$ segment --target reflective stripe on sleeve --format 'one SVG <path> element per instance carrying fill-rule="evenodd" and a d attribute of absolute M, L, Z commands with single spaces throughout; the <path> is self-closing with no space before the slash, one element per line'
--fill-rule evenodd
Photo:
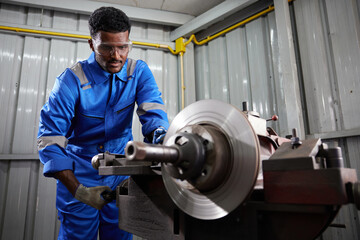
<path fill-rule="evenodd" d="M 82 89 L 85 90 L 91 88 L 91 86 L 87 78 L 86 77 L 81 65 L 80 62 L 77 62 L 71 67 L 70 68 L 75 75 L 79 78 Z"/>
<path fill-rule="evenodd" d="M 143 103 L 138 107 L 137 112 L 136 110 L 138 116 L 141 116 L 147 113 L 147 111 L 152 110 L 164 110 L 162 111 L 166 112 L 165 106 L 163 104 L 155 103 L 150 103 L 144 102 L 146 103 Z"/>
<path fill-rule="evenodd" d="M 127 73 L 128 78 L 129 80 L 132 79 L 132 76 L 134 72 L 136 65 L 137 61 L 133 59 L 129 58 L 128 57 Z"/>
<path fill-rule="evenodd" d="M 68 140 L 66 137 L 62 136 L 43 136 L 45 137 L 40 137 L 37 141 L 38 146 L 38 150 L 41 150 L 48 146 L 57 144 L 59 146 L 63 148 L 64 148 L 67 146 Z"/>

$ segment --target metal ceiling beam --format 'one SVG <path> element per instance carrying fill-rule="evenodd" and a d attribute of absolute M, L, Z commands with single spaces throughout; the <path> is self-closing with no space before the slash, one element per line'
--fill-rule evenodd
<path fill-rule="evenodd" d="M 228 0 L 224 2 L 211 9 L 179 27 L 170 33 L 170 40 L 173 41 L 181 37 L 187 37 L 194 33 L 198 32 L 217 22 L 218 22 L 238 11 L 257 1 L 258 0 Z"/>
<path fill-rule="evenodd" d="M 54 0 L 1 0 L 0 2 L 18 5 L 34 7 L 44 8 L 46 9 L 80 13 L 89 15 L 96 9 L 103 6 L 111 6 L 123 10 L 128 16 L 132 21 L 146 22 L 166 25 L 175 26 L 175 27 L 180 26 L 188 22 L 195 17 L 187 14 L 177 13 L 166 11 L 151 9 L 147 9 L 116 4 L 96 2 L 92 1 L 82 0 L 60 0 L 62 1 Z"/>

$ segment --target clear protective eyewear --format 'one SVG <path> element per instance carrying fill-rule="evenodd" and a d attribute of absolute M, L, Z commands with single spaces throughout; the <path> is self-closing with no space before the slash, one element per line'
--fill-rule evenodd
<path fill-rule="evenodd" d="M 102 42 L 100 43 L 94 40 L 93 41 L 93 42 L 95 46 L 95 50 L 99 55 L 106 56 L 114 55 L 115 51 L 120 55 L 126 54 L 130 52 L 132 48 L 132 43 L 131 41 L 125 42 Z"/>

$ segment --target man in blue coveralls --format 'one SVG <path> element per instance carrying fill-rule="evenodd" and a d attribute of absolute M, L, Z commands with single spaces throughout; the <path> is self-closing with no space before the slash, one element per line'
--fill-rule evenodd
<path fill-rule="evenodd" d="M 113 190 L 128 176 L 99 176 L 98 171 L 92 168 L 91 161 L 93 156 L 106 151 L 123 155 L 126 143 L 132 140 L 132 121 L 135 102 L 138 104 L 137 113 L 142 124 L 142 132 L 148 142 L 159 143 L 165 134 L 169 124 L 160 92 L 153 76 L 147 64 L 140 60 L 127 59 L 132 44 L 129 40 L 130 22 L 127 16 L 120 10 L 110 7 L 102 7 L 93 12 L 89 20 L 89 26 L 91 38 L 88 42 L 93 52 L 87 60 L 79 62 L 64 71 L 57 79 L 47 102 L 41 110 L 38 138 L 38 146 L 40 159 L 44 166 L 44 176 L 57 178 L 57 199 L 56 203 L 61 225 L 58 239 L 79 239 L 83 240 L 96 239 L 99 233 L 100 239 L 131 239 L 132 235 L 118 228 L 118 211 L 115 201 L 108 203 L 101 197 L 101 193 L 106 190 Z"/>

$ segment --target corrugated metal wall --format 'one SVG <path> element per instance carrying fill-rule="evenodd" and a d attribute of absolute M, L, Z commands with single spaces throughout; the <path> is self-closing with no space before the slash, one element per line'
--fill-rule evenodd
<path fill-rule="evenodd" d="M 260 113 L 263 118 L 269 118 L 278 112 L 277 104 L 273 100 L 277 94 L 282 94 L 275 91 L 275 85 L 278 74 L 277 69 L 275 66 L 278 59 L 277 39 L 275 19 L 273 11 L 266 17 L 262 17 L 245 25 L 244 27 L 238 28 L 225 35 L 214 40 L 205 45 L 195 47 L 196 100 L 207 99 L 216 99 L 230 103 L 242 109 L 242 102 L 247 101 L 251 109 Z M 276 126 L 279 122 L 274 122 L 272 127 Z"/>
<path fill-rule="evenodd" d="M 360 113 L 359 109 L 360 99 L 360 31 L 358 7 L 356 1 L 352 0 L 339 1 L 335 0 L 327 0 L 305 1 L 295 1 L 295 17 L 298 34 L 303 77 L 304 93 L 305 94 L 308 126 L 308 134 L 326 137 L 326 133 L 331 132 L 336 136 L 343 132 L 357 132 L 357 136 L 347 136 L 331 139 L 342 147 L 342 152 L 345 158 L 345 165 L 352 168 L 356 168 L 359 176 L 360 170 L 360 138 L 358 129 L 360 128 Z M 334 223 L 343 224 L 344 228 L 330 228 L 323 234 L 323 239 L 360 239 L 360 233 L 359 212 L 351 205 L 343 207 Z"/>
<path fill-rule="evenodd" d="M 2 117 L 0 119 L 0 189 L 0 239 L 42 239 L 47 240 L 56 238 L 59 227 L 55 205 L 56 181 L 42 176 L 42 166 L 37 159 L 36 137 L 37 133 L 40 109 L 48 97 L 57 76 L 67 67 L 71 66 L 74 62 L 88 58 L 91 52 L 87 42 L 83 40 L 51 38 L 37 35 L 21 35 L 4 31 L 0 33 L 0 109 Z M 88 16 L 33 8 L 0 4 L 0 25 L 32 28 L 43 27 L 52 31 L 62 31 L 84 35 L 89 35 L 87 24 Z M 140 48 L 135 46 L 129 56 L 135 59 L 141 59 L 147 62 L 155 77 L 160 89 L 163 93 L 163 98 L 168 110 L 169 119 L 172 120 L 179 110 L 178 75 L 178 58 L 167 51 L 145 48 Z M 173 44 L 169 40 L 170 27 L 134 22 L 130 37 L 135 40 L 144 40 L 154 43 L 159 42 Z M 135 115 L 133 131 L 135 139 L 142 140 L 140 123 Z M 195 93 L 188 92 L 187 101 L 193 101 Z"/>
<path fill-rule="evenodd" d="M 82 41 L 18 35 L 0 31 L 0 110 L 2 114 L 0 121 L 0 154 L 10 154 L 14 158 L 31 158 L 27 160 L 0 160 L 0 239 L 55 239 L 60 224 L 56 219 L 55 200 L 56 182 L 52 179 L 45 179 L 42 175 L 42 166 L 36 159 L 36 147 L 35 140 L 38 122 L 38 114 L 52 87 L 56 76 L 77 60 L 87 58 L 90 52 L 86 42 Z M 292 12 L 296 27 L 299 47 L 299 61 L 301 92 L 303 99 L 304 120 L 308 137 L 325 136 L 329 132 L 339 136 L 353 130 L 359 132 L 360 125 L 359 120 L 360 112 L 355 109 L 360 103 L 360 33 L 357 0 L 296 0 L 293 4 Z M 240 108 L 242 101 L 248 101 L 253 110 L 259 112 L 263 119 L 282 112 L 282 107 L 275 101 L 287 93 L 281 90 L 277 65 L 279 61 L 275 16 L 273 12 L 208 43 L 204 46 L 188 45 L 185 56 L 186 106 L 196 100 L 213 98 L 228 102 Z M 0 25 L 14 24 L 20 26 L 32 26 L 87 34 L 87 16 L 83 15 L 0 4 Z M 134 48 L 130 57 L 146 60 L 153 72 L 161 90 L 167 107 L 170 122 L 179 110 L 180 90 L 178 78 L 179 63 L 177 57 L 160 50 Z M 353 206 L 345 206 L 341 211 L 335 223 L 344 224 L 345 228 L 329 228 L 321 238 L 326 239 L 360 239 L 360 226 L 358 213 Z M 131 35 L 133 39 L 144 39 L 153 42 L 167 42 L 170 28 L 142 23 L 134 23 Z M 342 146 L 347 166 L 360 170 L 359 158 L 360 154 L 360 136 L 345 137 L 332 139 Z M 134 117 L 134 134 L 137 139 L 141 139 L 139 121 Z M 282 135 L 290 133 L 281 131 L 281 120 L 269 124 Z"/>
<path fill-rule="evenodd" d="M 360 112 L 357 108 L 360 104 L 360 33 L 358 7 L 356 0 L 296 0 L 291 8 L 294 25 L 298 38 L 298 59 L 300 72 L 299 77 L 303 102 L 305 129 L 308 137 L 318 136 L 327 138 L 329 132 L 334 138 L 325 140 L 339 144 L 342 148 L 346 166 L 356 168 L 360 173 L 360 139 L 359 135 L 360 121 Z M 277 103 L 276 99 L 280 99 L 284 92 L 277 86 L 282 86 L 277 65 L 279 61 L 275 13 L 273 12 L 208 43 L 207 45 L 195 47 L 196 100 L 215 98 L 230 103 L 241 108 L 242 101 L 248 101 L 252 109 L 260 113 L 263 118 L 269 118 L 274 114 L 279 114 L 280 120 L 270 125 L 283 136 L 290 133 L 290 128 L 287 132 L 282 132 L 281 121 L 282 106 Z M 360 229 L 358 212 L 353 205 L 343 207 L 334 223 L 341 225 L 343 229 L 331 227 L 323 234 L 322 239 L 360 239 Z M 353 132 L 357 132 L 357 136 L 353 136 Z"/>

